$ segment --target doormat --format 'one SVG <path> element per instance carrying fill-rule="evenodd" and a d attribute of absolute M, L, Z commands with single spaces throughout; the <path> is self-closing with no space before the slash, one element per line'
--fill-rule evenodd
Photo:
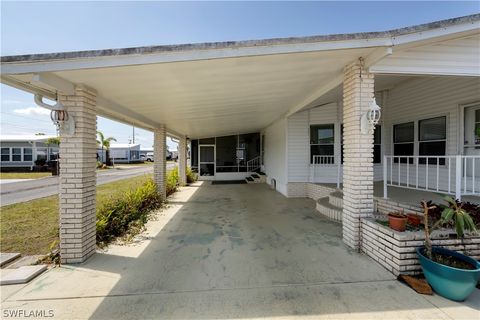
<path fill-rule="evenodd" d="M 425 279 L 410 276 L 406 275 L 401 275 L 397 278 L 402 282 L 404 282 L 418 293 L 422 294 L 431 295 L 433 294 L 432 290 L 430 286 Z"/>
<path fill-rule="evenodd" d="M 212 185 L 217 185 L 234 184 L 244 184 L 248 183 L 244 180 L 223 180 L 219 181 L 212 181 Z"/>

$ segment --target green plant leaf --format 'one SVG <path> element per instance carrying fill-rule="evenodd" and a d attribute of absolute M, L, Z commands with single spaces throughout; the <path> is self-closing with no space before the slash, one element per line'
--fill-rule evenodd
<path fill-rule="evenodd" d="M 464 221 L 463 217 L 457 216 L 455 223 L 456 232 L 459 237 L 463 237 L 464 233 Z"/>

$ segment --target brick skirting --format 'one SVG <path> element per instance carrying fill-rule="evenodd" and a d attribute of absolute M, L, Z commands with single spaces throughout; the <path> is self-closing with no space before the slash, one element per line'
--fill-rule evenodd
<path fill-rule="evenodd" d="M 423 245 L 425 237 L 423 231 L 412 231 L 398 232 L 378 223 L 373 218 L 361 218 L 362 225 L 361 250 L 384 267 L 395 275 L 404 274 L 416 274 L 421 272 L 421 268 L 415 250 L 416 248 Z M 480 259 L 480 236 L 468 236 L 463 239 L 452 238 L 453 231 L 442 230 L 440 231 L 435 231 L 432 241 L 434 245 L 440 246 L 463 253 L 475 259 Z"/>

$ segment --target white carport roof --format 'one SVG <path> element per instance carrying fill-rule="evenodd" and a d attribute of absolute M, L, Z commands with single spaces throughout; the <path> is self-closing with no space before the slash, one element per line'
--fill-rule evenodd
<path fill-rule="evenodd" d="M 84 84 L 98 90 L 98 114 L 151 130 L 163 122 L 171 135 L 184 134 L 193 138 L 259 131 L 280 117 L 325 101 L 326 94 L 338 89 L 342 82 L 343 67 L 362 56 L 371 71 L 381 74 L 436 74 L 464 76 L 480 76 L 480 63 L 475 55 L 479 46 L 480 14 L 464 17 L 383 32 L 232 42 L 192 44 L 15 56 L 2 57 L 2 82 L 24 90 L 54 98 L 57 91 L 71 93 L 75 84 Z M 469 47 L 466 53 L 458 49 L 459 41 Z M 441 42 L 448 44 L 441 48 L 431 48 Z M 436 56 L 426 60 L 432 54 Z M 443 67 L 437 70 L 435 65 Z"/>

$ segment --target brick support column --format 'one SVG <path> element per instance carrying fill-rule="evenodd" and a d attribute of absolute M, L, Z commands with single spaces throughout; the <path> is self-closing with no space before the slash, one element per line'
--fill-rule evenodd
<path fill-rule="evenodd" d="M 182 186 L 187 184 L 186 172 L 187 164 L 187 140 L 185 136 L 184 136 L 179 139 L 178 148 L 178 163 L 179 169 L 178 167 L 179 177 L 179 182 Z"/>
<path fill-rule="evenodd" d="M 374 94 L 374 75 L 366 72 L 360 60 L 346 66 L 344 70 L 343 95 L 343 110 L 344 132 L 343 138 L 344 148 L 343 181 L 343 241 L 350 247 L 359 251 L 361 245 L 360 241 L 361 229 L 360 219 L 372 215 L 374 209 L 373 194 L 373 147 L 374 135 L 369 133 L 365 134 L 361 133 L 360 118 L 367 111 Z"/>
<path fill-rule="evenodd" d="M 62 263 L 79 263 L 84 261 L 95 252 L 96 238 L 96 152 L 97 148 L 96 137 L 96 91 L 83 86 L 77 86 L 74 95 L 60 95 L 59 100 L 66 108 L 70 116 L 75 118 L 75 133 L 71 136 L 61 136 L 60 151 L 60 192 L 59 196 L 60 202 L 60 254 Z"/>
<path fill-rule="evenodd" d="M 157 185 L 158 190 L 162 198 L 162 200 L 166 199 L 166 129 L 164 125 L 162 125 L 154 131 L 154 181 Z"/>

